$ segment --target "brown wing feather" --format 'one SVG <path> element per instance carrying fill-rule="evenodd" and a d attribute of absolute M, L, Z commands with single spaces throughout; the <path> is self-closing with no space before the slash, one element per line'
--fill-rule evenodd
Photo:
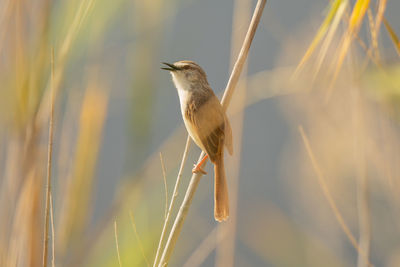
<path fill-rule="evenodd" d="M 217 153 L 221 153 L 225 138 L 225 131 L 226 119 L 221 105 L 217 97 L 213 94 L 208 94 L 207 98 L 199 96 L 193 96 L 187 105 L 185 114 L 186 118 L 195 130 L 192 136 L 194 140 L 209 156 L 211 161 L 215 162 Z M 231 140 L 231 131 L 229 126 L 229 135 Z"/>
<path fill-rule="evenodd" d="M 225 116 L 225 126 L 224 133 L 225 137 L 224 142 L 225 146 L 226 146 L 229 153 L 231 156 L 233 153 L 233 145 L 232 134 L 232 130 L 228 119 L 226 115 Z"/>

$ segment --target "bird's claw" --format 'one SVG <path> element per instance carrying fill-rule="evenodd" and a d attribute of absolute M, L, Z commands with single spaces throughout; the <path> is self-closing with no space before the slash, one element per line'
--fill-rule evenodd
<path fill-rule="evenodd" d="M 205 175 L 208 173 L 202 169 L 201 166 L 199 166 L 195 164 L 194 163 L 194 168 L 192 169 L 192 173 L 203 173 L 201 174 Z"/>

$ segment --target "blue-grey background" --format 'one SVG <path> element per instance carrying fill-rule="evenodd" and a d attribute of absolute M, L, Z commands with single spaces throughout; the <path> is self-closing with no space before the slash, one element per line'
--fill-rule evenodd
<path fill-rule="evenodd" d="M 183 125 L 178 104 L 178 97 L 169 74 L 160 69 L 160 62 L 173 62 L 184 59 L 194 60 L 205 69 L 211 86 L 219 96 L 225 87 L 230 74 L 232 29 L 232 18 L 235 1 L 189 1 L 153 2 L 157 11 L 152 11 L 152 3 L 120 3 L 115 16 L 106 24 L 107 34 L 90 47 L 85 47 L 79 55 L 100 66 L 104 69 L 110 69 L 110 100 L 96 172 L 97 181 L 93 202 L 93 224 L 101 220 L 118 196 L 118 187 L 125 183 L 147 183 L 141 173 L 148 158 L 159 153 L 161 145 Z M 304 211 L 287 186 L 297 182 L 297 171 L 290 162 L 284 162 L 285 150 L 296 134 L 296 125 L 303 120 L 294 114 L 287 114 L 291 111 L 285 95 L 259 101 L 245 109 L 244 118 L 237 207 L 238 215 L 235 256 L 236 266 L 313 266 L 311 246 L 299 241 L 307 235 L 310 214 Z M 329 2 L 309 0 L 295 1 L 268 1 L 249 54 L 248 63 L 248 76 L 264 71 L 297 64 L 323 19 Z M 245 237 L 249 226 L 256 227 L 250 220 L 260 216 L 274 216 L 269 210 L 279 210 L 298 231 L 292 250 L 281 253 L 290 255 L 295 254 L 296 265 L 291 261 L 277 260 L 271 254 L 263 257 L 261 252 L 251 247 Z M 208 167 L 209 174 L 202 179 L 177 246 L 172 266 L 180 266 L 208 233 L 216 224 L 212 218 L 212 169 Z M 153 189 L 146 187 L 140 203 L 146 211 L 137 212 L 146 218 L 137 220 L 138 231 L 144 235 L 153 231 L 149 242 L 155 246 L 161 228 L 162 216 L 153 215 L 163 211 L 163 184 L 160 164 L 156 160 L 159 177 L 153 178 L 150 183 L 155 184 Z M 331 244 L 328 236 L 322 236 L 316 231 L 318 242 L 327 243 L 335 258 L 343 257 L 342 266 L 354 266 L 357 254 L 343 234 L 338 230 L 340 244 Z M 400 1 L 389 1 L 385 15 L 398 32 L 400 31 Z M 168 151 L 161 151 L 167 163 L 168 187 L 171 194 L 177 171 L 177 164 Z M 381 33 L 382 57 L 390 62 L 397 55 L 383 27 Z M 199 150 L 193 145 L 185 172 L 183 186 L 188 182 L 191 164 L 195 161 Z M 279 243 L 280 234 L 274 235 L 266 229 L 267 235 L 259 234 L 259 238 L 270 238 L 265 243 Z M 372 261 L 379 266 L 387 264 L 372 248 Z M 213 252 L 201 266 L 213 266 L 215 258 Z M 177 153 L 181 155 L 185 142 L 184 134 L 178 144 Z M 289 52 L 294 56 L 288 59 L 287 47 L 297 47 L 299 51 Z M 362 28 L 361 37 L 370 38 Z M 206 222 L 203 229 L 196 228 L 201 222 Z M 245 29 L 249 26 L 247 21 L 239 26 Z M 256 1 L 251 1 L 252 12 Z M 149 258 L 154 256 L 149 248 Z M 335 221 L 331 213 L 330 221 Z M 332 222 L 335 229 L 340 229 Z M 259 214 L 260 208 L 265 210 Z"/>

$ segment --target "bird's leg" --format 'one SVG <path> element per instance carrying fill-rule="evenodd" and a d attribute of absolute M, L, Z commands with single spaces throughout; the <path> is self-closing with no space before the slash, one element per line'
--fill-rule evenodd
<path fill-rule="evenodd" d="M 206 172 L 201 168 L 205 161 L 206 161 L 208 157 L 207 153 L 203 158 L 198 164 L 194 164 L 194 168 L 192 169 L 192 173 L 199 173 L 199 172 L 205 175 L 206 174 L 208 173 Z"/>

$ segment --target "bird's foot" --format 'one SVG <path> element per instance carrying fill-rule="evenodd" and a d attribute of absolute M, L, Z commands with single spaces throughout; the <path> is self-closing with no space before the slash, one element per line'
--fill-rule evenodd
<path fill-rule="evenodd" d="M 205 175 L 208 173 L 202 169 L 200 165 L 199 167 L 200 164 L 194 164 L 194 168 L 192 169 L 192 173 L 203 173 L 201 174 Z"/>
<path fill-rule="evenodd" d="M 202 169 L 202 166 L 208 157 L 208 155 L 207 155 L 205 156 L 204 156 L 202 160 L 197 164 L 194 164 L 194 168 L 192 169 L 192 173 L 203 173 L 201 174 L 205 175 L 208 173 L 206 172 Z"/>

